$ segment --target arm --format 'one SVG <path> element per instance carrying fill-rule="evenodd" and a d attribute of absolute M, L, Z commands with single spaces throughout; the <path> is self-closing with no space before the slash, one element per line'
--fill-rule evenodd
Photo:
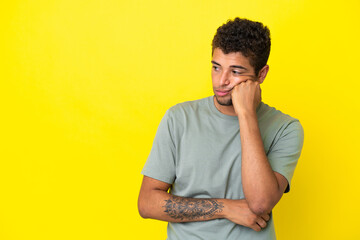
<path fill-rule="evenodd" d="M 261 229 L 266 227 L 269 216 L 268 214 L 263 214 L 260 216 L 255 215 L 248 207 L 246 200 L 216 199 L 204 199 L 179 197 L 168 193 L 167 191 L 171 185 L 167 183 L 145 176 L 144 176 L 138 200 L 138 207 L 140 215 L 144 218 L 151 218 L 171 222 L 182 222 L 205 221 L 221 218 L 225 218 L 237 224 L 252 228 L 256 231 L 260 231 Z"/>
<path fill-rule="evenodd" d="M 269 211 L 276 205 L 281 198 L 288 184 L 288 183 L 285 177 L 278 173 L 273 171 L 267 158 L 263 145 L 257 120 L 256 113 L 245 114 L 239 115 L 240 132 L 242 151 L 242 177 L 244 194 L 249 203 L 250 208 L 256 213 L 259 214 Z"/>
<path fill-rule="evenodd" d="M 242 177 L 244 194 L 252 211 L 257 214 L 260 215 L 271 210 L 281 198 L 288 184 L 288 183 L 285 177 L 278 173 L 273 171 L 267 158 L 261 137 L 256 112 L 256 108 L 259 104 L 261 100 L 261 89 L 258 81 L 247 80 L 235 86 L 232 95 L 234 108 L 239 120 L 242 152 Z"/>

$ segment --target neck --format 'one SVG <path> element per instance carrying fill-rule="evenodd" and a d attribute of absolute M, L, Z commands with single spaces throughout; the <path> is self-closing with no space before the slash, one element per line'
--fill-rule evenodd
<path fill-rule="evenodd" d="M 214 95 L 213 99 L 215 106 L 220 112 L 226 115 L 234 116 L 238 116 L 237 115 L 234 109 L 233 105 L 228 106 L 220 105 L 217 101 L 215 96 Z"/>

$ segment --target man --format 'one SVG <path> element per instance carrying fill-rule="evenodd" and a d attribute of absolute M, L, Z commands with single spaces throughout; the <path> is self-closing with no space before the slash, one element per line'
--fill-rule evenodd
<path fill-rule="evenodd" d="M 212 79 L 214 96 L 178 104 L 168 110 L 161 121 L 154 140 L 152 149 L 142 172 L 144 176 L 138 200 L 139 213 L 142 217 L 168 221 L 168 239 L 180 239 L 184 240 L 197 239 L 276 239 L 272 214 L 272 210 L 284 193 L 290 191 L 290 182 L 303 145 L 304 134 L 302 126 L 298 120 L 275 109 L 262 102 L 260 85 L 264 80 L 269 69 L 267 62 L 270 51 L 270 34 L 268 28 L 259 23 L 244 19 L 237 18 L 219 27 L 212 43 Z"/>

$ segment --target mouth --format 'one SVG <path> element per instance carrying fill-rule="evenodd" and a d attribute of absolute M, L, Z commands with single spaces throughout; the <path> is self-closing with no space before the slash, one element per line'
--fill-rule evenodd
<path fill-rule="evenodd" d="M 220 91 L 216 90 L 215 93 L 219 96 L 224 96 L 230 93 L 230 89 L 229 91 Z"/>

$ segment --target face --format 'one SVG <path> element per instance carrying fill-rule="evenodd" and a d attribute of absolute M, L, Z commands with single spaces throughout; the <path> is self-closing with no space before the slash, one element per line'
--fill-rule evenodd
<path fill-rule="evenodd" d="M 219 48 L 215 48 L 213 54 L 212 61 L 212 78 L 213 90 L 217 101 L 220 105 L 227 106 L 232 106 L 231 92 L 232 88 L 236 85 L 250 78 L 256 80 L 254 68 L 250 64 L 248 58 L 244 57 L 240 52 L 234 52 L 226 54 Z"/>

